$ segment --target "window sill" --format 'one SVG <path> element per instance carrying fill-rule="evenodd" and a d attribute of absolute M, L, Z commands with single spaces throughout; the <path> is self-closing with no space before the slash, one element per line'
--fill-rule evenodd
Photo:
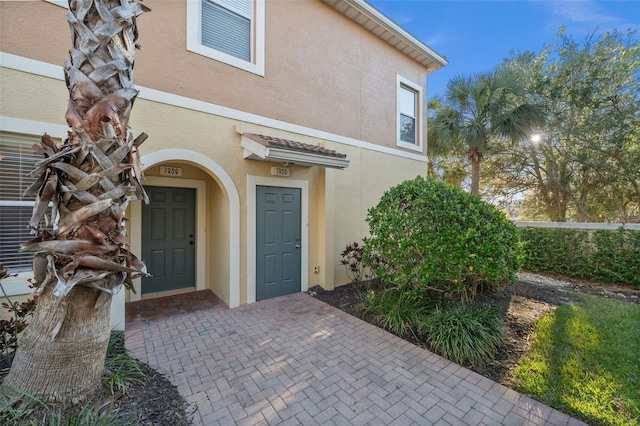
<path fill-rule="evenodd" d="M 397 141 L 396 145 L 400 148 L 408 149 L 414 151 L 419 152 L 423 152 L 422 146 L 421 145 L 417 145 L 401 141 Z"/>
<path fill-rule="evenodd" d="M 190 43 L 187 47 L 188 51 L 207 57 L 232 66 L 252 73 L 264 77 L 265 73 L 264 64 L 256 64 L 244 61 L 235 57 L 197 43 L 192 44 Z"/>
<path fill-rule="evenodd" d="M 28 286 L 32 285 L 28 280 L 34 277 L 32 272 L 22 272 L 17 274 L 17 276 L 13 276 L 2 280 L 2 287 L 7 296 L 13 296 L 31 294 L 34 290 Z M 4 294 L 0 294 L 1 299 Z"/>

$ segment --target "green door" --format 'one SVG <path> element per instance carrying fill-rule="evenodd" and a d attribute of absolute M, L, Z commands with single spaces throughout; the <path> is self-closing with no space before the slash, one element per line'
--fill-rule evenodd
<path fill-rule="evenodd" d="M 257 201 L 256 212 L 256 299 L 260 300 L 301 291 L 301 190 L 297 188 L 289 188 L 262 186 L 258 186 L 256 197 Z"/>
<path fill-rule="evenodd" d="M 142 294 L 163 292 L 191 288 L 195 288 L 195 189 L 166 187 L 145 186 L 150 202 L 142 207 L 142 256 L 152 277 L 142 278 Z"/>

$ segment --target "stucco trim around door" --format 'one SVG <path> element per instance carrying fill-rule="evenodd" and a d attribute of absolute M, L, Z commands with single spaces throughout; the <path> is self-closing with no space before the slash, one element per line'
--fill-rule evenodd
<path fill-rule="evenodd" d="M 309 216 L 309 185 L 307 181 L 255 176 L 247 176 L 247 303 L 254 303 L 256 299 L 256 196 L 257 186 L 268 186 L 294 188 L 300 188 L 301 194 L 301 291 L 308 291 L 308 255 L 309 251 L 308 240 L 309 228 L 308 230 Z"/>
<path fill-rule="evenodd" d="M 240 303 L 240 199 L 236 187 L 228 173 L 218 163 L 203 155 L 192 151 L 181 149 L 167 149 L 147 154 L 140 159 L 144 169 L 166 161 L 185 161 L 197 165 L 215 179 L 227 195 L 229 203 L 229 245 L 230 249 L 229 270 L 229 300 L 224 302 L 231 308 L 238 307 Z M 149 177 L 142 183 L 151 185 Z M 132 244 L 135 236 L 131 235 Z M 198 203 L 196 209 L 199 210 Z"/>

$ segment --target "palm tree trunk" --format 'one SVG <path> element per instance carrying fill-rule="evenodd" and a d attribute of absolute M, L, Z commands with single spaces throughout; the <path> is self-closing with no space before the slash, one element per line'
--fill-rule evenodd
<path fill-rule="evenodd" d="M 472 147 L 468 153 L 468 157 L 470 161 L 472 169 L 471 172 L 471 186 L 470 193 L 477 195 L 479 194 L 479 183 L 480 163 L 482 159 L 482 154 L 476 147 Z"/>
<path fill-rule="evenodd" d="M 99 387 L 104 369 L 105 354 L 110 332 L 110 303 L 102 303 L 94 310 L 95 303 L 100 296 L 100 291 L 83 286 L 76 286 L 67 297 L 61 298 L 52 295 L 53 285 L 46 285 L 39 299 L 34 317 L 21 338 L 11 370 L 4 383 L 9 394 L 18 389 L 23 393 L 34 396 L 41 400 L 67 403 L 76 403 L 88 397 Z"/>
<path fill-rule="evenodd" d="M 124 212 L 129 201 L 135 198 L 147 199 L 139 180 L 141 176 L 137 148 L 146 136 L 135 139 L 128 131 L 129 114 L 137 93 L 133 86 L 133 64 L 137 34 L 136 18 L 143 10 L 142 6 L 127 0 L 70 0 L 68 18 L 72 33 L 71 62 L 64 65 L 70 97 L 66 118 L 71 130 L 63 145 L 57 145 L 45 134 L 36 150 L 45 156 L 32 173 L 40 177 L 25 193 L 37 196 L 30 225 L 38 236 L 23 245 L 22 250 L 34 252 L 34 280 L 41 294 L 33 319 L 23 335 L 11 369 L 3 384 L 4 390 L 9 393 L 15 389 L 43 400 L 73 404 L 86 398 L 100 386 L 110 329 L 110 298 L 124 285 L 132 288 L 131 280 L 145 272 L 144 265 L 125 248 Z M 54 206 L 50 219 L 45 215 L 49 202 Z M 46 230 L 42 220 L 53 223 L 53 230 Z"/>

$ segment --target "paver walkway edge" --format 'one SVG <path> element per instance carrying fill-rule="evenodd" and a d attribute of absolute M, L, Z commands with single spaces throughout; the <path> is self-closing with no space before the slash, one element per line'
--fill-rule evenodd
<path fill-rule="evenodd" d="M 126 344 L 132 354 L 168 376 L 194 410 L 193 425 L 411 425 L 584 425 L 584 423 L 395 336 L 303 293 L 288 295 L 230 309 L 217 300 L 209 290 L 127 304 Z"/>

